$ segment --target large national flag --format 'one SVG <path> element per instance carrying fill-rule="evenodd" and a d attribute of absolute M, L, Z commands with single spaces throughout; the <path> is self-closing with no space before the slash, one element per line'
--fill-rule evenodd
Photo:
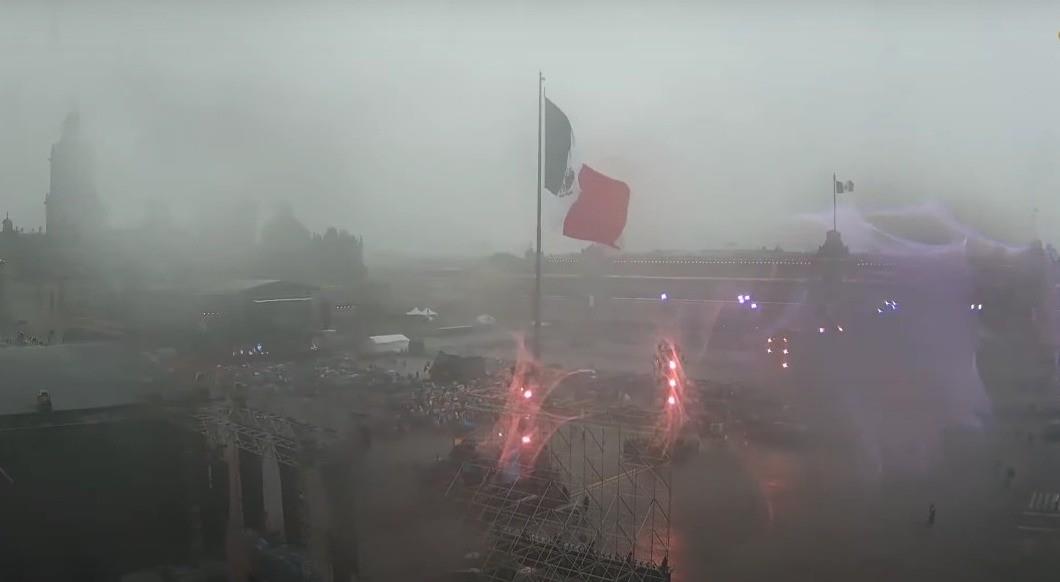
<path fill-rule="evenodd" d="M 552 101 L 545 98 L 545 131 L 544 158 L 545 162 L 544 187 L 556 196 L 566 196 L 570 194 L 573 178 L 573 173 L 570 167 L 573 143 L 573 131 L 569 119 Z"/>
<path fill-rule="evenodd" d="M 611 178 L 586 165 L 573 163 L 572 156 L 574 141 L 572 127 L 568 118 L 551 100 L 545 99 L 544 186 L 564 206 L 562 226 L 564 235 L 571 238 L 600 243 L 617 248 L 627 220 L 630 191 L 629 186 L 623 182 Z"/>

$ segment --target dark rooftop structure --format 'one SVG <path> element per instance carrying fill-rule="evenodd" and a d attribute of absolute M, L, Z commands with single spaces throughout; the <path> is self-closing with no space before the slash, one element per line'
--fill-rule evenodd
<path fill-rule="evenodd" d="M 96 409 L 143 404 L 165 397 L 165 371 L 157 356 L 131 350 L 127 346 L 104 343 L 86 343 L 45 346 L 12 347 L 0 349 L 0 416 L 35 412 L 37 394 L 42 390 L 50 392 L 55 412 Z"/>
<path fill-rule="evenodd" d="M 309 298 L 318 287 L 311 285 L 289 281 L 273 279 L 231 279 L 201 286 L 197 290 L 199 295 L 207 296 L 214 295 L 239 295 L 254 299 L 294 299 Z"/>

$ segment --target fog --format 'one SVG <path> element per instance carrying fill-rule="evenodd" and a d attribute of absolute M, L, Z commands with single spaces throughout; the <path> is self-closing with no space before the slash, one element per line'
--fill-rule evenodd
<path fill-rule="evenodd" d="M 95 149 L 97 185 L 114 226 L 136 225 L 150 206 L 163 201 L 184 225 L 204 219 L 226 198 L 270 207 L 287 201 L 314 231 L 332 224 L 364 235 L 370 250 L 421 253 L 523 252 L 532 243 L 535 184 L 536 74 L 544 71 L 547 93 L 571 118 L 581 158 L 631 186 L 633 194 L 624 245 L 632 250 L 774 245 L 776 229 L 794 214 L 828 211 L 831 172 L 857 183 L 857 191 L 841 202 L 870 210 L 939 199 L 967 222 L 1000 238 L 1027 240 L 1034 206 L 1043 238 L 1060 222 L 1058 191 L 1060 56 L 1055 3 L 1012 2 L 974 8 L 953 2 L 805 2 L 695 3 L 437 2 L 98 2 L 4 0 L 0 13 L 0 208 L 28 230 L 44 223 L 43 198 L 48 189 L 48 153 L 66 113 L 75 108 Z M 578 249 L 554 233 L 546 237 L 546 251 Z"/>

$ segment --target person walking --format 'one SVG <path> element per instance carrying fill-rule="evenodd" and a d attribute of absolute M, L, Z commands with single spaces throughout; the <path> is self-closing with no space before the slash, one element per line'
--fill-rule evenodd
<path fill-rule="evenodd" d="M 929 506 L 927 524 L 930 527 L 934 525 L 936 517 L 936 508 L 934 503 L 931 503 Z"/>

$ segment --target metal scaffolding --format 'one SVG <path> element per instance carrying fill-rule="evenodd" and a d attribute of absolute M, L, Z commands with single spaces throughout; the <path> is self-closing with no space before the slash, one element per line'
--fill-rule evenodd
<path fill-rule="evenodd" d="M 601 415 L 594 415 L 593 420 L 571 420 L 543 414 L 537 420 L 552 437 L 533 459 L 519 459 L 519 466 L 503 466 L 494 460 L 480 459 L 463 463 L 447 490 L 448 496 L 466 503 L 468 516 L 482 527 L 483 571 L 489 580 L 586 581 L 669 581 L 671 475 L 668 460 L 652 454 L 652 435 L 649 429 L 600 420 Z"/>
<path fill-rule="evenodd" d="M 324 446 L 337 440 L 336 431 L 301 422 L 291 418 L 249 408 L 224 405 L 214 405 L 201 408 L 193 415 L 200 432 L 209 444 L 222 448 L 233 445 L 239 449 L 265 458 L 271 451 L 278 463 L 301 469 L 308 465 L 313 454 Z M 304 482 L 300 478 L 293 483 L 301 522 L 301 535 L 303 540 L 311 539 L 313 531 L 309 501 Z"/>
<path fill-rule="evenodd" d="M 262 456 L 269 452 L 273 453 L 279 463 L 299 467 L 304 464 L 303 458 L 305 454 L 337 438 L 334 431 L 305 423 L 286 417 L 248 408 L 222 405 L 201 408 L 194 416 L 200 432 L 211 443 L 222 446 L 233 444 L 240 449 Z"/>

